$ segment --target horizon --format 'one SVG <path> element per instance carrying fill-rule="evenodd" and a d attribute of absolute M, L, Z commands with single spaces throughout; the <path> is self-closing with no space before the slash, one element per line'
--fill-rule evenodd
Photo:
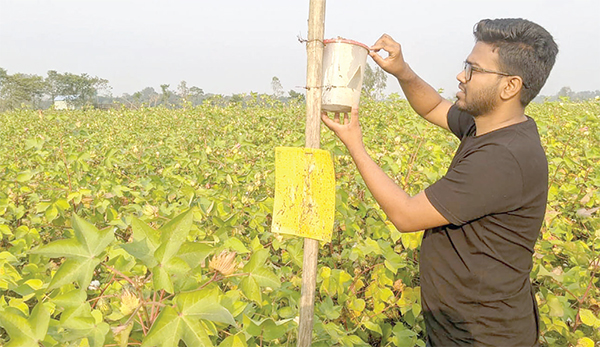
<path fill-rule="evenodd" d="M 307 38 L 308 1 L 294 2 L 263 1 L 257 4 L 240 1 L 221 3 L 190 3 L 181 0 L 147 3 L 139 0 L 119 1 L 86 1 L 62 0 L 34 1 L 0 0 L 2 13 L 11 13 L 0 24 L 0 66 L 10 74 L 21 73 L 45 76 L 48 70 L 78 74 L 85 73 L 108 80 L 114 97 L 135 93 L 149 86 L 160 91 L 160 84 L 168 84 L 173 91 L 182 80 L 201 89 L 206 93 L 229 95 L 255 92 L 263 94 L 271 93 L 271 79 L 278 76 L 286 93 L 290 90 L 302 93 L 306 77 L 306 46 L 298 42 L 298 37 Z M 393 1 L 380 1 L 368 6 L 357 0 L 331 1 L 327 3 L 325 22 L 325 38 L 341 36 L 372 45 L 385 31 L 401 44 L 406 60 L 421 77 L 436 89 L 443 88 L 445 97 L 451 97 L 458 89 L 455 77 L 473 45 L 472 27 L 480 18 L 523 17 L 544 26 L 554 37 L 560 49 L 553 71 L 539 95 L 555 95 L 565 86 L 576 92 L 600 90 L 600 23 L 596 17 L 600 10 L 600 2 L 591 0 L 577 0 L 567 3 L 556 0 L 514 1 L 480 3 L 474 0 L 459 0 L 451 3 L 435 0 L 425 3 L 400 3 Z M 388 76 L 385 94 L 402 93 L 396 80 Z M 369 58 L 372 68 L 377 65 Z"/>

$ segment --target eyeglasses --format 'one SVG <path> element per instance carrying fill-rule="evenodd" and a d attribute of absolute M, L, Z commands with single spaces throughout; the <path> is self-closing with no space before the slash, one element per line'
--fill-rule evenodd
<path fill-rule="evenodd" d="M 474 66 L 470 63 L 465 61 L 464 64 L 465 77 L 466 81 L 467 82 L 471 80 L 473 71 L 484 73 L 491 73 L 504 76 L 514 76 L 512 75 L 507 73 L 491 70 L 485 69 L 480 67 Z M 522 81 L 524 89 L 529 87 L 523 82 Z"/>

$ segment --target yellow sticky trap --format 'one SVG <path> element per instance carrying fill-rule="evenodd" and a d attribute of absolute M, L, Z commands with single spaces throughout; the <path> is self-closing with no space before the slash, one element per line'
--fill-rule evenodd
<path fill-rule="evenodd" d="M 334 221 L 335 199 L 335 176 L 332 158 L 330 153 L 324 150 L 307 148 L 295 148 L 277 147 L 275 151 L 275 166 L 276 172 L 275 195 L 272 232 L 301 236 L 328 242 L 331 241 Z"/>

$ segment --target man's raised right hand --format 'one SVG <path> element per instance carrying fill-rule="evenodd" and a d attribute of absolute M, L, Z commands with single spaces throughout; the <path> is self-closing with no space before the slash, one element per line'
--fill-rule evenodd
<path fill-rule="evenodd" d="M 404 60 L 400 44 L 395 41 L 387 34 L 383 34 L 370 49 L 369 54 L 376 63 L 385 71 L 391 74 L 397 78 L 401 78 L 404 72 L 408 70 L 406 62 Z M 388 53 L 388 57 L 383 58 L 377 53 L 382 49 Z"/>

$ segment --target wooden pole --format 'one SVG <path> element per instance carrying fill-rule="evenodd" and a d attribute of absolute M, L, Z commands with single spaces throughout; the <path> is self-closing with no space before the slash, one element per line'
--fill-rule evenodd
<path fill-rule="evenodd" d="M 305 132 L 307 148 L 320 148 L 320 129 L 321 122 L 320 118 L 322 93 L 322 70 L 325 6 L 325 0 L 310 0 L 309 11 L 307 53 L 307 68 L 306 127 Z M 311 347 L 314 312 L 319 241 L 305 237 L 304 245 L 302 285 L 299 314 L 298 347 Z"/>

